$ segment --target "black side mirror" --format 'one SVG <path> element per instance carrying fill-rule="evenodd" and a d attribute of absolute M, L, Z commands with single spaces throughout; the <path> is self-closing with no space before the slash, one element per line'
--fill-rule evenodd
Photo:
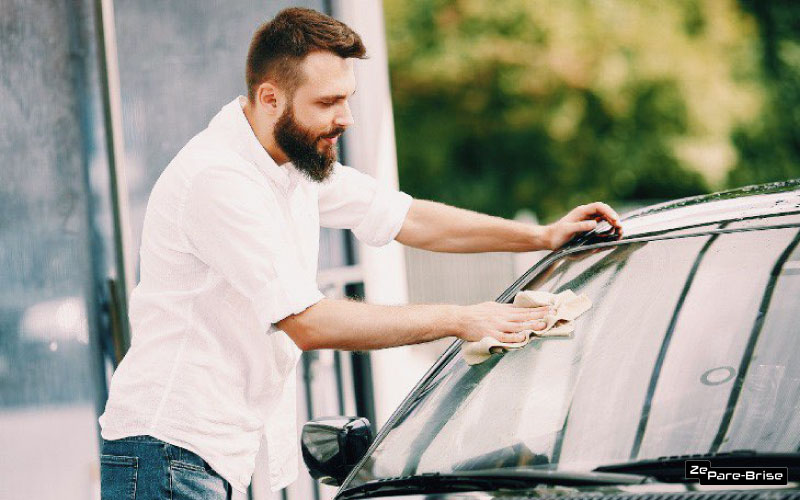
<path fill-rule="evenodd" d="M 326 484 L 339 486 L 358 462 L 362 459 L 373 440 L 370 422 L 366 418 L 348 417 L 324 417 L 310 421 L 303 426 L 301 441 L 301 448 L 304 461 L 312 477 Z"/>

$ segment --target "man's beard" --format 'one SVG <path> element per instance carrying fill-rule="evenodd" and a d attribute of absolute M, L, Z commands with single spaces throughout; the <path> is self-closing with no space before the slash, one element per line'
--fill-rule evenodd
<path fill-rule="evenodd" d="M 274 131 L 274 136 L 277 143 L 293 164 L 295 168 L 301 172 L 312 181 L 322 182 L 332 173 L 334 163 L 337 159 L 337 152 L 335 144 L 324 144 L 321 153 L 316 146 L 326 137 L 331 137 L 341 134 L 345 129 L 341 127 L 336 127 L 320 135 L 313 135 L 308 129 L 304 128 L 295 120 L 292 103 L 290 103 L 276 123 Z"/>

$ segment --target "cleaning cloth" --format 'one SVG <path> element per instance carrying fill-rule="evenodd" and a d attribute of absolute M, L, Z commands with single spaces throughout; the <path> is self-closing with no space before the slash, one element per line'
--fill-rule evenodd
<path fill-rule="evenodd" d="M 543 319 L 546 323 L 545 327 L 539 330 L 528 330 L 521 332 L 528 334 L 525 340 L 515 343 L 504 343 L 492 337 L 485 337 L 479 341 L 465 343 L 462 348 L 462 355 L 467 363 L 472 365 L 481 363 L 496 353 L 504 353 L 510 350 L 520 349 L 526 345 L 535 337 L 544 337 L 553 336 L 562 337 L 569 336 L 574 330 L 574 320 L 592 306 L 591 300 L 584 294 L 577 295 L 569 289 L 557 294 L 541 291 L 524 291 L 517 293 L 512 304 L 519 307 L 534 307 L 549 306 L 553 308 Z"/>

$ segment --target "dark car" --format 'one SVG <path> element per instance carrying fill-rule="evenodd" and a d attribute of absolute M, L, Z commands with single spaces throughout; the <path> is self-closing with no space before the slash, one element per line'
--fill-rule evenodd
<path fill-rule="evenodd" d="M 575 321 L 575 332 L 568 338 L 538 338 L 522 349 L 498 355 L 471 367 L 461 358 L 461 341 L 452 344 L 390 418 L 373 442 L 365 420 L 344 417 L 314 421 L 305 426 L 302 439 L 303 455 L 313 476 L 341 486 L 337 498 L 482 498 L 535 497 L 641 499 L 701 498 L 705 499 L 800 498 L 800 262 L 800 179 L 678 200 L 641 209 L 622 218 L 624 238 L 616 238 L 606 223 L 539 261 L 496 300 L 509 303 L 520 290 L 585 293 L 594 305 Z"/>

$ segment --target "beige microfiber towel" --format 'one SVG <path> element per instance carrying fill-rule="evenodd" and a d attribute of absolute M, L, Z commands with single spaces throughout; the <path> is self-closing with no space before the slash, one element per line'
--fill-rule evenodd
<path fill-rule="evenodd" d="M 512 304 L 521 307 L 531 307 L 551 306 L 555 309 L 543 318 L 547 325 L 541 330 L 529 330 L 522 333 L 529 333 L 526 339 L 517 343 L 504 343 L 492 337 L 485 337 L 479 341 L 473 342 L 466 342 L 462 347 L 462 355 L 467 363 L 471 365 L 482 363 L 495 353 L 504 353 L 510 350 L 520 349 L 529 343 L 533 337 L 540 337 L 555 336 L 562 337 L 569 336 L 574 329 L 573 320 L 589 309 L 592 304 L 590 299 L 584 294 L 577 295 L 569 289 L 557 294 L 541 291 L 524 291 L 517 293 Z"/>

